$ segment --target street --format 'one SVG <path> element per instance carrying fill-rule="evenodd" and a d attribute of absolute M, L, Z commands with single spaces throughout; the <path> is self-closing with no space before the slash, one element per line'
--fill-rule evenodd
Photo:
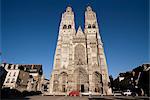
<path fill-rule="evenodd" d="M 149 100 L 150 100 L 150 98 L 149 97 L 141 96 L 131 97 L 133 96 L 94 96 L 91 98 L 87 97 L 89 96 L 76 97 L 62 96 L 26 96 L 28 97 L 20 98 L 16 98 L 10 100 Z M 1 99 L 4 100 L 9 100 L 11 99 Z"/>

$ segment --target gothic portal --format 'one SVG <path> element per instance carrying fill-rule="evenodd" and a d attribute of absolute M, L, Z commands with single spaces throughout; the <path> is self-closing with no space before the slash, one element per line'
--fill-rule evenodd
<path fill-rule="evenodd" d="M 103 43 L 102 43 L 99 31 L 99 29 L 97 21 L 96 14 L 89 5 L 86 9 L 85 14 L 85 25 L 84 30 L 83 32 L 80 26 L 79 27 L 77 31 L 77 33 L 75 29 L 74 14 L 71 7 L 67 7 L 66 11 L 62 14 L 61 22 L 60 23 L 58 39 L 54 58 L 54 62 L 53 69 L 50 80 L 50 88 L 49 93 L 52 94 L 58 94 L 56 95 L 69 93 L 71 91 L 89 92 L 89 90 L 93 94 L 102 94 L 106 95 L 110 94 L 109 89 L 108 82 L 109 84 L 109 79 L 107 67 L 106 60 L 103 47 Z"/>

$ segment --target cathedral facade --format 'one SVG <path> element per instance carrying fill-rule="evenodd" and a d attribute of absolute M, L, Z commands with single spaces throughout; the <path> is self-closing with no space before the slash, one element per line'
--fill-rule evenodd
<path fill-rule="evenodd" d="M 85 24 L 84 29 L 83 31 L 79 25 L 77 32 L 75 28 L 74 13 L 71 7 L 67 7 L 65 12 L 62 15 L 61 21 L 60 23 L 58 39 L 54 58 L 53 70 L 51 75 L 49 93 L 52 94 L 58 94 L 56 95 L 63 94 L 67 94 L 72 91 L 80 91 L 81 93 L 90 92 L 93 94 L 101 94 L 108 95 L 112 92 L 110 91 L 109 90 L 109 79 L 107 65 L 103 47 L 103 43 L 102 43 L 99 31 L 98 23 L 97 21 L 96 14 L 92 9 L 89 5 L 86 9 L 85 14 Z"/>

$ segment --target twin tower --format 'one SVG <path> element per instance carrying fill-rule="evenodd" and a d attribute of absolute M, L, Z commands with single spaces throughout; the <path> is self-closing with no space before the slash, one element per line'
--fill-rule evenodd
<path fill-rule="evenodd" d="M 97 95 L 102 94 L 107 95 L 111 94 L 111 90 L 109 87 L 109 79 L 106 60 L 103 47 L 103 43 L 102 43 L 99 31 L 99 29 L 97 21 L 96 14 L 89 5 L 86 9 L 85 14 L 85 23 L 84 30 L 82 30 L 80 26 L 77 31 L 76 33 L 74 18 L 74 12 L 73 12 L 71 7 L 67 7 L 66 11 L 62 14 L 61 22 L 60 23 L 58 39 L 54 58 L 54 62 L 53 69 L 50 80 L 50 86 L 49 93 L 52 95 L 63 95 L 67 94 L 72 91 L 78 91 L 82 93 L 89 92 L 90 92 L 95 95 Z"/>

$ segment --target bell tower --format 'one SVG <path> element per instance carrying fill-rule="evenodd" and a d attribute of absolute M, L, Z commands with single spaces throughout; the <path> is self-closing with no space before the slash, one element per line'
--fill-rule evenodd
<path fill-rule="evenodd" d="M 98 64 L 97 59 L 98 55 L 97 57 L 97 52 L 98 52 L 96 48 L 97 48 L 97 36 L 99 33 L 98 25 L 97 22 L 96 15 L 94 11 L 92 11 L 92 9 L 89 5 L 86 9 L 85 16 L 85 29 L 84 29 L 86 36 L 87 40 L 87 44 L 88 58 L 88 63 L 89 65 Z"/>
<path fill-rule="evenodd" d="M 93 74 L 93 69 L 97 69 L 94 71 L 98 71 L 96 72 L 100 73 L 101 81 L 100 79 L 100 84 L 101 84 L 99 88 L 100 88 L 100 92 L 103 94 L 110 94 L 108 93 L 109 87 L 108 85 L 109 79 L 107 65 L 105 56 L 103 47 L 103 43 L 102 43 L 99 31 L 98 23 L 97 21 L 96 14 L 89 5 L 86 9 L 85 16 L 85 30 L 84 30 L 86 35 L 87 41 L 87 52 L 89 53 L 87 53 L 89 69 L 89 73 L 91 73 L 89 76 L 89 85 L 91 86 L 88 88 L 92 90 L 90 91 L 96 91 L 91 89 L 95 88 L 95 89 L 97 88 L 92 82 L 94 81 L 92 81 L 94 77 L 95 76 L 91 76 L 93 75 L 92 72 Z"/>
<path fill-rule="evenodd" d="M 57 45 L 56 49 L 55 58 L 56 56 L 54 63 L 54 69 L 67 68 L 68 66 L 71 62 L 70 60 L 69 62 L 69 58 L 72 58 L 72 41 L 73 37 L 75 34 L 75 27 L 74 16 L 74 12 L 73 12 L 71 7 L 69 5 L 66 9 L 66 10 L 62 15 L 62 16 L 59 29 L 59 33 Z"/>

